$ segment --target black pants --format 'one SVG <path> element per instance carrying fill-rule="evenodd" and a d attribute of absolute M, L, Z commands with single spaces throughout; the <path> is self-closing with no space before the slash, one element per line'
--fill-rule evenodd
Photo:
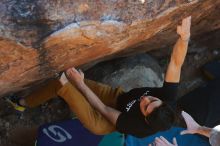
<path fill-rule="evenodd" d="M 207 83 L 205 86 L 200 87 L 196 89 L 195 90 L 179 99 L 177 103 L 177 106 L 190 114 L 199 124 L 204 125 L 209 127 L 213 127 L 219 124 L 220 124 L 220 79 L 216 79 Z"/>

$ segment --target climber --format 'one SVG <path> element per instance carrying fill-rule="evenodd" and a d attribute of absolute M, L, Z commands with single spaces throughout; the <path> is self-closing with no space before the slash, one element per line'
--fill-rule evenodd
<path fill-rule="evenodd" d="M 155 139 L 153 143 L 157 146 L 170 146 L 185 145 L 202 146 L 200 145 L 206 146 L 211 144 L 213 146 L 220 146 L 220 115 L 219 117 L 220 109 L 219 105 L 220 101 L 220 85 L 219 87 L 220 81 L 220 64 L 219 60 L 215 60 L 208 63 L 201 68 L 204 74 L 209 80 L 203 85 L 193 90 L 177 100 L 177 107 L 176 111 L 182 111 L 182 117 L 183 117 L 187 127 L 187 129 L 183 130 L 182 127 L 179 131 L 177 126 L 165 132 L 161 132 L 151 137 L 139 141 L 139 144 L 148 145 L 146 142 L 153 138 Z M 204 137 L 200 137 L 197 135 L 202 135 L 210 139 L 208 144 L 208 139 L 204 139 Z M 171 144 L 168 140 L 174 137 L 176 137 Z M 186 134 L 196 134 L 194 135 L 182 136 Z M 208 128 L 213 127 L 215 128 Z"/>
<path fill-rule="evenodd" d="M 84 79 L 84 75 L 82 71 L 78 71 L 74 68 L 68 68 L 59 80 L 50 80 L 47 85 L 41 87 L 26 97 L 18 100 L 10 100 L 15 105 L 21 107 L 35 107 L 45 102 L 53 97 L 59 96 L 63 98 L 84 126 L 92 132 L 96 134 L 106 134 L 117 130 L 120 132 L 133 135 L 137 137 L 145 137 L 159 131 L 169 129 L 175 121 L 176 116 L 174 111 L 172 108 L 175 104 L 176 99 L 175 98 L 179 81 L 180 81 L 181 68 L 183 64 L 188 48 L 188 43 L 190 38 L 191 16 L 182 20 L 182 24 L 177 27 L 177 34 L 180 36 L 173 49 L 168 67 L 166 73 L 163 87 L 157 88 L 150 88 L 146 87 L 142 88 L 136 88 L 126 93 L 119 87 L 114 89 L 110 86 L 95 82 L 90 80 Z"/>

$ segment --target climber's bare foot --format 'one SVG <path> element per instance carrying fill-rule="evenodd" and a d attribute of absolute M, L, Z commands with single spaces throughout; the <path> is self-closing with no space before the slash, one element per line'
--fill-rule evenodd
<path fill-rule="evenodd" d="M 59 80 L 62 85 L 64 85 L 69 82 L 65 75 L 65 73 L 62 73 L 62 74 Z"/>

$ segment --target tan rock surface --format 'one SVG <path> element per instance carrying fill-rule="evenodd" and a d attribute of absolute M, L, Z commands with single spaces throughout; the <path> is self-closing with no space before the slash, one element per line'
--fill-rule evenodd
<path fill-rule="evenodd" d="M 176 26 L 181 19 L 186 16 L 191 15 L 193 19 L 192 26 L 192 37 L 196 38 L 213 31 L 218 31 L 220 27 L 220 0 L 194 0 L 190 1 L 186 0 L 156 0 L 134 1 L 130 0 L 126 2 L 122 0 L 108 0 L 86 1 L 77 0 L 73 1 L 69 0 L 62 1 L 52 0 L 44 0 L 32 2 L 25 0 L 14 0 L 12 1 L 4 0 L 0 2 L 0 63 L 0 96 L 21 90 L 38 81 L 51 77 L 57 73 L 71 66 L 78 66 L 89 63 L 93 61 L 100 61 L 116 57 L 120 55 L 131 54 L 161 48 L 165 48 L 175 42 L 177 36 L 175 32 Z"/>

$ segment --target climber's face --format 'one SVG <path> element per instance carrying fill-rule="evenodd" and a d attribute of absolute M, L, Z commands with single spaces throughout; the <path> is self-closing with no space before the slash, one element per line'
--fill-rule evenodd
<path fill-rule="evenodd" d="M 161 104 L 162 106 L 162 102 L 159 98 L 151 96 L 142 96 L 140 100 L 140 109 L 143 115 L 145 116 L 149 115 L 153 110 L 154 112 L 154 109 L 158 108 Z"/>

